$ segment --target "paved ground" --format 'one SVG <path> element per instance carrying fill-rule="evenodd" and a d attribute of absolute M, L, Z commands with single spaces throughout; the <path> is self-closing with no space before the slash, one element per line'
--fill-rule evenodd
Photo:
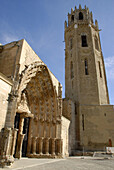
<path fill-rule="evenodd" d="M 37 159 L 23 158 L 20 160 L 16 160 L 12 167 L 8 168 L 4 168 L 4 170 L 8 169 L 13 170 L 114 170 L 114 158 L 108 159 L 95 158 L 89 157 L 71 157 L 72 158 L 62 159 Z"/>

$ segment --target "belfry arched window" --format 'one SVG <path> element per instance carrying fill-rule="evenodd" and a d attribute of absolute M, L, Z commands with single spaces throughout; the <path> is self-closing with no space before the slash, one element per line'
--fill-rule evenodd
<path fill-rule="evenodd" d="M 71 16 L 71 21 L 74 22 L 74 15 Z"/>
<path fill-rule="evenodd" d="M 71 61 L 70 67 L 71 75 L 71 80 L 74 76 L 73 67 L 73 62 Z"/>
<path fill-rule="evenodd" d="M 79 12 L 79 20 L 83 20 L 83 13 L 81 12 Z"/>

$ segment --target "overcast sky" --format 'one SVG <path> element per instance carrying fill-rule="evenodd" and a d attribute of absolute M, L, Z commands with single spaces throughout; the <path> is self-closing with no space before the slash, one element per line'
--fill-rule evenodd
<path fill-rule="evenodd" d="M 98 20 L 99 28 L 103 30 L 100 32 L 101 44 L 105 62 L 107 78 L 109 94 L 111 104 L 114 104 L 114 0 L 0 0 L 0 43 L 4 44 L 8 43 L 12 41 L 16 41 L 21 39 L 25 39 L 33 49 L 49 68 L 61 83 L 63 86 L 63 98 L 64 96 L 64 92 L 65 88 L 64 83 L 65 83 L 64 78 L 64 60 L 65 56 L 64 51 L 64 21 L 67 20 L 67 15 L 69 11 L 70 14 L 71 8 L 75 8 L 75 4 L 78 8 L 80 3 L 84 9 L 85 4 L 89 9 L 89 10 L 93 12 L 93 18 Z"/>

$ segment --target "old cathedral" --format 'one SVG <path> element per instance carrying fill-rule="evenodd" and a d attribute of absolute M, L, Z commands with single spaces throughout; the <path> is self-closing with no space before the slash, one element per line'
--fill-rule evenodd
<path fill-rule="evenodd" d="M 65 98 L 62 100 L 62 86 L 45 64 L 32 49 L 24 39 L 6 44 L 7 45 L 0 45 L 0 164 L 9 165 L 14 162 L 14 158 L 28 157 L 33 158 L 59 158 L 71 155 L 76 155 L 76 153 L 84 148 L 85 151 L 104 151 L 107 146 L 114 146 L 114 110 L 113 105 L 110 105 L 107 84 L 105 69 L 99 34 L 99 29 L 97 19 L 94 24 L 92 13 L 86 6 L 83 10 L 80 4 L 78 9 L 71 9 L 70 15 L 68 12 L 68 22 L 65 21 L 64 39 L 65 43 Z"/>

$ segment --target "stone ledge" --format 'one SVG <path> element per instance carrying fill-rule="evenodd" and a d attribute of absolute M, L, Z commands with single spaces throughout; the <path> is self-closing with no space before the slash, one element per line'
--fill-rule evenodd
<path fill-rule="evenodd" d="M 40 155 L 42 154 L 27 154 L 27 157 L 30 158 L 63 158 L 62 154 L 58 155 L 44 154 Z"/>

